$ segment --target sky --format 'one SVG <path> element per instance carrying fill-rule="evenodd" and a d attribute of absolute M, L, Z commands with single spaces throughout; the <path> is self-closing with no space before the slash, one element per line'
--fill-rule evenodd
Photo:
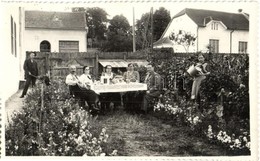
<path fill-rule="evenodd" d="M 24 8 L 27 10 L 32 10 L 55 11 L 63 11 L 70 12 L 72 7 L 98 7 L 102 8 L 109 14 L 108 18 L 111 19 L 116 15 L 120 15 L 121 14 L 126 17 L 131 25 L 133 24 L 133 7 L 135 11 L 135 20 L 140 19 L 142 15 L 150 11 L 152 6 L 154 12 L 161 7 L 163 7 L 170 11 L 171 17 L 172 17 L 176 14 L 182 10 L 186 8 L 205 9 L 220 11 L 230 12 L 234 13 L 238 13 L 238 9 L 242 9 L 244 13 L 245 12 L 251 14 L 252 12 L 256 12 L 256 8 L 254 3 L 235 2 L 231 3 L 223 2 L 205 2 L 197 3 L 191 2 L 187 3 L 175 2 L 163 2 L 159 3 L 86 3 L 80 4 L 76 3 L 76 4 L 72 3 L 52 4 L 41 3 L 31 4 L 26 4 Z"/>

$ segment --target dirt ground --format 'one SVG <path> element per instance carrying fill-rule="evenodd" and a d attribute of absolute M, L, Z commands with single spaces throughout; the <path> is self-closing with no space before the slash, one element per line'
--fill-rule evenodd
<path fill-rule="evenodd" d="M 19 111 L 22 107 L 24 102 L 24 98 L 18 98 L 21 96 L 22 90 L 20 90 L 18 91 L 8 99 L 5 103 L 5 115 L 4 113 L 3 117 L 6 117 L 2 119 L 5 120 L 5 124 L 6 126 L 8 122 L 12 116 L 15 111 Z"/>
<path fill-rule="evenodd" d="M 107 132 L 110 136 L 108 142 L 109 147 L 104 148 L 108 153 L 114 150 L 118 150 L 118 155 L 123 156 L 223 156 L 227 155 L 224 149 L 218 146 L 210 144 L 203 138 L 200 138 L 193 135 L 191 131 L 188 127 L 178 127 L 170 125 L 155 117 L 151 114 L 146 115 L 130 114 L 126 113 L 123 111 L 117 111 L 98 118 L 98 126 L 102 126 L 107 127 Z"/>

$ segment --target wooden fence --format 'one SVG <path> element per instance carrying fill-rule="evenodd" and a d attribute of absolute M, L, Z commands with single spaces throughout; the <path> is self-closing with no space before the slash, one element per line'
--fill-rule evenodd
<path fill-rule="evenodd" d="M 58 77 L 64 78 L 65 76 L 69 74 L 69 70 L 68 69 L 69 65 L 76 65 L 77 67 L 77 74 L 79 75 L 83 73 L 82 67 L 86 65 L 91 67 L 91 73 L 95 76 L 93 77 L 98 78 L 100 65 L 99 64 L 99 59 L 115 59 L 126 60 L 137 59 L 146 60 L 147 57 L 144 52 L 85 52 L 69 53 L 47 52 L 35 52 L 36 54 L 35 60 L 37 61 L 40 75 L 44 75 L 48 73 L 50 73 L 50 75 L 52 79 Z M 33 52 L 31 51 L 27 51 L 26 54 L 27 59 L 28 57 L 30 52 Z"/>
<path fill-rule="evenodd" d="M 77 65 L 77 74 L 79 75 L 83 73 L 82 68 L 86 65 L 91 67 L 91 72 L 96 79 L 98 77 L 100 70 L 99 59 L 115 59 L 126 60 L 137 59 L 141 60 L 158 59 L 168 59 L 176 57 L 192 57 L 197 55 L 199 53 L 174 53 L 170 50 L 155 50 L 151 53 L 152 52 L 148 53 L 143 51 L 133 52 L 85 52 L 69 53 L 47 52 L 36 52 L 36 56 L 35 59 L 38 63 L 39 73 L 40 75 L 44 75 L 50 73 L 51 78 L 60 77 L 64 78 L 65 76 L 69 74 L 68 65 Z M 206 57 L 210 57 L 220 59 L 218 58 L 224 59 L 224 56 L 236 55 L 240 55 L 242 54 L 232 53 L 233 54 L 227 53 L 220 53 L 216 54 L 206 54 Z M 28 51 L 26 56 L 29 56 L 30 51 Z"/>

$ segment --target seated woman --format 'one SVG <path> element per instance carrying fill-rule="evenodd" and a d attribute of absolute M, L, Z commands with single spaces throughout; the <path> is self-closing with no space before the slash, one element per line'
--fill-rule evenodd
<path fill-rule="evenodd" d="M 134 70 L 134 65 L 131 63 L 128 64 L 127 72 L 124 73 L 123 76 L 124 81 L 128 82 L 126 83 L 133 82 L 138 82 L 139 84 L 140 80 L 140 77 L 139 72 Z"/>
<path fill-rule="evenodd" d="M 124 98 L 124 105 L 126 110 L 130 112 L 135 112 L 139 110 L 140 108 L 140 101 L 138 101 L 139 95 L 140 93 L 137 91 L 131 91 L 133 92 L 129 92 L 125 93 Z M 140 77 L 139 72 L 134 70 L 134 66 L 131 62 L 130 64 L 129 62 L 127 70 L 123 75 L 123 79 L 128 83 L 133 82 L 139 83 L 140 81 Z"/>
<path fill-rule="evenodd" d="M 92 90 L 91 91 L 91 86 L 93 83 L 91 76 L 89 72 L 89 68 L 88 66 L 84 66 L 83 69 L 83 73 L 78 79 L 80 83 L 79 86 L 81 90 L 81 95 L 83 95 L 83 99 L 87 102 L 89 110 L 93 111 L 91 112 L 96 112 L 100 110 L 101 107 L 100 106 L 99 96 Z"/>
<path fill-rule="evenodd" d="M 103 110 L 108 109 L 114 109 L 115 107 L 120 105 L 121 101 L 121 97 L 120 93 L 103 93 L 99 96 L 101 97 L 102 108 Z M 107 65 L 105 68 L 105 72 L 101 73 L 103 74 L 101 75 L 109 78 L 111 83 L 115 82 L 114 81 L 115 76 L 116 76 L 112 71 L 112 67 L 111 65 Z"/>
<path fill-rule="evenodd" d="M 87 89 L 89 89 L 90 91 L 92 84 L 93 86 L 93 81 L 91 76 L 90 73 L 90 68 L 88 66 L 84 66 L 83 69 L 83 74 L 79 77 L 81 78 L 79 78 L 82 83 L 84 88 Z"/>

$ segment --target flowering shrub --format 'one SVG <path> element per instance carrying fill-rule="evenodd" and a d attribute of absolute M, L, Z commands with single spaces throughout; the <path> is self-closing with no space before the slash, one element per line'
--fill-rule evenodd
<path fill-rule="evenodd" d="M 202 121 L 202 116 L 200 113 L 196 112 L 196 108 L 198 108 L 191 103 L 191 102 L 184 100 L 178 101 L 180 102 L 174 101 L 173 96 L 169 95 L 164 95 L 160 100 L 154 107 L 154 111 L 156 112 L 160 112 L 159 111 L 167 114 L 168 115 L 172 116 L 172 118 L 176 121 L 178 125 L 185 124 L 190 126 L 193 131 L 197 125 L 198 127 L 199 125 Z"/>
<path fill-rule="evenodd" d="M 226 131 L 219 131 L 217 135 L 213 133 L 213 130 L 211 125 L 209 125 L 208 128 L 206 135 L 211 142 L 215 142 L 219 143 L 227 148 L 234 153 L 241 155 L 249 155 L 250 153 L 250 137 L 248 134 L 248 132 L 243 132 L 241 136 L 240 134 L 237 138 L 235 134 L 232 134 L 232 136 L 229 136 Z"/>
<path fill-rule="evenodd" d="M 15 112 L 14 115 L 6 128 L 6 155 L 14 155 L 18 156 L 23 155 L 37 155 L 60 156 L 88 156 L 111 155 L 116 155 L 116 151 L 111 154 L 104 154 L 102 150 L 102 146 L 107 143 L 108 135 L 106 132 L 106 128 L 102 128 L 98 133 L 93 126 L 95 119 L 86 111 L 79 107 L 77 101 L 73 98 L 69 98 L 68 88 L 63 81 L 59 80 L 51 83 L 53 84 L 50 86 L 46 86 L 44 92 L 44 98 L 41 100 L 41 89 L 38 84 L 35 89 L 32 90 L 25 99 L 25 104 L 21 111 Z M 97 132 L 97 136 L 93 134 Z"/>
<path fill-rule="evenodd" d="M 179 54 L 169 54 L 165 57 L 162 55 L 166 53 L 157 52 L 150 55 L 150 60 L 156 68 L 155 70 L 165 78 L 165 86 L 168 91 L 174 91 L 174 97 L 166 94 L 161 98 L 162 101 L 155 105 L 154 110 L 157 112 L 162 112 L 175 120 L 177 124 L 185 124 L 191 127 L 194 134 L 205 135 L 211 140 L 216 140 L 220 143 L 227 144 L 227 148 L 232 151 L 232 154 L 250 154 L 249 142 L 244 141 L 249 139 L 249 135 L 243 136 L 241 131 L 249 131 L 249 101 L 248 72 L 249 62 L 248 55 L 228 55 L 207 53 L 206 56 L 210 69 L 211 74 L 204 81 L 201 85 L 200 96 L 200 105 L 189 102 L 193 79 L 184 75 L 188 67 L 197 61 L 197 53 L 186 53 L 190 55 L 176 56 Z M 227 135 L 228 132 L 240 137 L 235 139 Z M 227 131 L 225 132 L 221 132 L 217 135 L 213 134 L 212 128 L 218 131 Z M 207 128 L 210 123 L 214 127 Z M 202 131 L 209 131 L 205 134 Z"/>

